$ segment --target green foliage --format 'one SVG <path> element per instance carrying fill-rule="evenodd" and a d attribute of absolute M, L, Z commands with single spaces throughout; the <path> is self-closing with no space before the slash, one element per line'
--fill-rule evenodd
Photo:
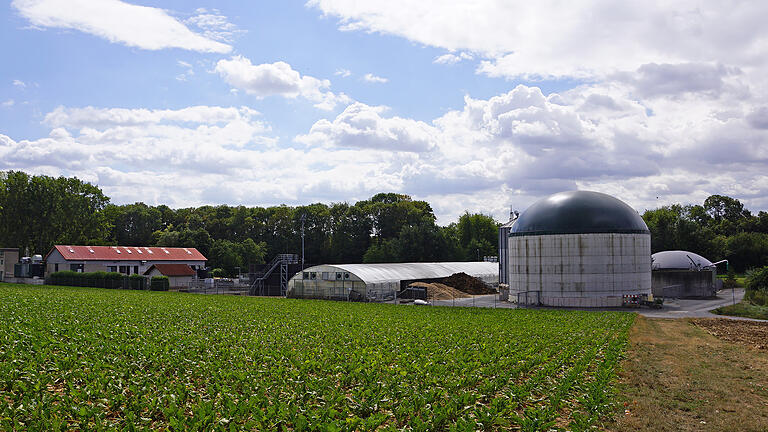
<path fill-rule="evenodd" d="M 110 243 L 126 246 L 144 246 L 152 244 L 153 237 L 153 233 L 162 228 L 162 212 L 157 208 L 148 206 L 140 202 L 138 203 L 120 206 L 114 205 L 108 205 L 103 211 L 105 216 L 111 227 L 108 239 Z"/>
<path fill-rule="evenodd" d="M 164 276 L 152 276 L 150 283 L 150 291 L 169 291 L 169 281 L 168 277 Z"/>
<path fill-rule="evenodd" d="M 712 233 L 708 231 L 706 225 L 702 225 L 700 221 L 708 218 L 701 206 L 682 206 L 677 204 L 647 211 L 642 215 L 651 233 L 651 241 L 652 253 L 668 250 L 685 250 L 701 254 L 706 257 L 721 256 L 723 251 L 718 250 L 718 243 L 714 241 Z"/>
<path fill-rule="evenodd" d="M 115 272 L 105 272 L 101 271 L 84 273 L 71 271 L 61 271 L 50 274 L 46 282 L 53 285 L 67 286 L 90 287 L 117 289 L 127 288 L 130 289 L 144 289 L 145 279 L 142 275 L 135 275 L 127 276 L 123 274 Z"/>
<path fill-rule="evenodd" d="M 686 206 L 676 205 L 666 206 L 647 211 L 642 215 L 651 232 L 651 240 L 652 252 L 667 250 L 689 250 L 715 261 L 728 258 L 731 267 L 740 272 L 753 267 L 766 265 L 768 261 L 768 213 L 760 212 L 757 216 L 753 216 L 738 199 L 720 195 L 712 195 L 705 200 L 703 205 Z"/>
<path fill-rule="evenodd" d="M 746 274 L 746 289 L 753 291 L 760 291 L 768 294 L 768 266 L 763 267 L 749 270 Z"/>
<path fill-rule="evenodd" d="M 76 179 L 37 176 L 12 171 L 0 173 L 0 245 L 46 253 L 53 244 L 109 244 L 181 247 L 195 247 L 208 258 L 210 266 L 224 269 L 226 275 L 248 271 L 251 265 L 263 263 L 279 253 L 300 253 L 302 217 L 304 222 L 306 264 L 330 263 L 429 261 L 435 260 L 470 261 L 497 253 L 497 223 L 489 216 L 465 212 L 456 223 L 443 227 L 435 225 L 435 215 L 429 203 L 396 193 L 380 193 L 357 203 L 314 204 L 292 207 L 283 205 L 265 208 L 223 205 L 176 209 L 139 203 L 118 206 L 108 205 L 109 199 L 96 187 Z M 713 261 L 725 259 L 739 272 L 768 264 L 768 212 L 762 211 L 753 216 L 738 199 L 713 194 L 700 205 L 670 205 L 644 212 L 643 217 L 651 232 L 652 252 L 680 249 L 695 252 Z"/>
<path fill-rule="evenodd" d="M 7 247 L 18 247 L 23 251 L 45 254 L 56 244 L 102 244 L 106 242 L 109 224 L 102 211 L 109 201 L 99 188 L 76 178 L 54 177 L 40 175 L 33 176 L 17 171 L 11 171 L 0 174 L 0 244 Z"/>
<path fill-rule="evenodd" d="M 569 430 L 593 430 L 616 408 L 616 375 L 634 315 L 620 312 L 586 312 L 555 310 L 503 310 L 464 308 L 423 308 L 386 305 L 221 296 L 172 295 L 165 293 L 1 285 L 0 290 L 0 430 L 271 430 L 402 431 L 547 430 L 556 426 Z"/>
<path fill-rule="evenodd" d="M 225 275 L 225 270 L 221 268 L 215 268 L 211 270 L 211 277 L 224 277 Z"/>
<path fill-rule="evenodd" d="M 759 306 L 768 306 L 768 292 L 755 290 L 746 290 L 745 292 L 744 301 L 751 304 Z"/>
<path fill-rule="evenodd" d="M 458 248 L 457 253 L 461 261 L 474 261 L 481 260 L 485 256 L 494 256 L 498 254 L 498 228 L 499 224 L 490 216 L 479 214 L 472 214 L 465 212 L 459 219 L 457 223 L 449 225 L 446 229 L 447 235 L 451 236 L 452 243 Z"/>
<path fill-rule="evenodd" d="M 216 240 L 208 257 L 212 266 L 216 266 L 224 271 L 224 276 L 234 276 L 236 273 L 236 267 L 240 267 L 240 271 L 246 272 L 250 264 L 257 264 L 264 263 L 264 259 L 267 247 L 265 242 L 256 243 L 250 238 L 238 243 L 227 240 Z"/>
<path fill-rule="evenodd" d="M 712 311 L 713 313 L 721 315 L 745 317 L 764 320 L 768 320 L 768 300 L 764 294 L 758 294 L 757 298 L 749 299 L 745 295 L 745 301 L 732 305 L 723 306 Z"/>
<path fill-rule="evenodd" d="M 738 271 L 744 271 L 751 268 L 762 266 L 768 264 L 768 234 L 749 232 L 742 232 L 727 238 L 726 245 L 726 256 L 732 266 Z"/>
<path fill-rule="evenodd" d="M 728 289 L 732 289 L 737 287 L 738 286 L 738 282 L 736 276 L 735 269 L 734 271 L 733 267 L 729 267 L 726 278 L 723 282 L 723 288 Z"/>

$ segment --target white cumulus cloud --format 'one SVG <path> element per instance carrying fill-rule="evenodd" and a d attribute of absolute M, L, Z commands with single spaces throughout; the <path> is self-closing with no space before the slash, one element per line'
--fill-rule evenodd
<path fill-rule="evenodd" d="M 230 45 L 192 31 L 185 25 L 166 11 L 159 8 L 137 5 L 117 0 L 13 0 L 11 4 L 21 15 L 29 20 L 34 26 L 73 29 L 97 36 L 112 42 L 149 50 L 176 48 L 202 52 L 226 53 L 232 50 Z"/>
<path fill-rule="evenodd" d="M 334 75 L 344 77 L 348 77 L 352 75 L 352 73 L 350 70 L 342 68 L 339 69 L 338 68 L 334 74 Z"/>
<path fill-rule="evenodd" d="M 377 32 L 399 36 L 418 43 L 453 51 L 466 51 L 486 58 L 479 67 L 481 72 L 493 76 L 538 78 L 569 77 L 584 78 L 603 75 L 616 71 L 630 71 L 649 63 L 705 63 L 718 61 L 726 65 L 744 66 L 765 64 L 765 47 L 768 42 L 768 26 L 764 25 L 763 17 L 768 15 L 768 2 L 745 2 L 728 3 L 711 0 L 684 0 L 672 2 L 631 0 L 618 3 L 608 0 L 590 0 L 564 3 L 556 0 L 546 0 L 531 2 L 511 2 L 503 0 L 480 0 L 469 2 L 420 1 L 396 0 L 384 2 L 361 2 L 354 0 L 311 0 L 308 4 L 329 16 L 338 17 L 342 30 Z"/>
<path fill-rule="evenodd" d="M 229 21 L 227 17 L 223 15 L 217 9 L 209 10 L 202 8 L 198 8 L 195 15 L 184 21 L 188 24 L 193 25 L 200 29 L 205 37 L 224 42 L 232 42 L 235 36 L 239 34 L 245 33 L 245 31 L 240 29 L 234 24 Z"/>
<path fill-rule="evenodd" d="M 461 52 L 457 54 L 449 53 L 436 57 L 433 62 L 439 64 L 455 64 L 460 62 L 464 60 L 472 60 L 475 56 L 465 52 Z"/>
<path fill-rule="evenodd" d="M 386 107 L 373 107 L 359 102 L 350 105 L 332 121 L 323 119 L 315 123 L 311 128 L 308 134 L 297 137 L 297 141 L 313 145 L 340 148 L 365 149 L 388 151 L 423 152 L 431 150 L 436 144 L 437 132 L 433 127 L 422 122 L 396 117 L 384 118 L 381 114 L 386 111 Z"/>
<path fill-rule="evenodd" d="M 351 99 L 342 93 L 336 94 L 329 90 L 331 84 L 329 80 L 323 80 L 307 75 L 303 76 L 287 63 L 281 61 L 256 65 L 252 64 L 250 60 L 242 56 L 236 56 L 228 60 L 222 59 L 216 65 L 215 70 L 230 86 L 261 98 L 276 95 L 291 98 L 302 97 L 315 103 L 316 107 L 327 110 L 333 109 L 337 104 L 349 103 Z"/>
<path fill-rule="evenodd" d="M 376 83 L 384 83 L 388 82 L 388 79 L 383 77 L 377 76 L 371 73 L 368 73 L 363 76 L 363 80 L 367 82 Z"/>

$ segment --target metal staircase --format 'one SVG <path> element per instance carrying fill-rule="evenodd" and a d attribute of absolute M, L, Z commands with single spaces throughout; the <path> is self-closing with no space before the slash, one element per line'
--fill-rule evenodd
<path fill-rule="evenodd" d="M 288 277 L 288 264 L 298 264 L 299 260 L 297 254 L 278 254 L 268 263 L 264 272 L 255 274 L 255 279 L 250 288 L 250 295 L 265 295 L 266 283 L 271 274 L 279 268 L 280 274 L 280 292 L 282 296 L 286 296 Z"/>

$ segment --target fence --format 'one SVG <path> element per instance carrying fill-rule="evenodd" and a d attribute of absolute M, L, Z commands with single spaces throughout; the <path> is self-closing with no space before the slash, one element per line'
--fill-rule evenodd
<path fill-rule="evenodd" d="M 248 295 L 251 287 L 247 280 L 233 279 L 214 278 L 212 279 L 193 279 L 188 285 L 185 292 L 200 294 L 218 294 L 241 295 Z"/>
<path fill-rule="evenodd" d="M 365 284 L 359 281 L 344 281 L 343 285 L 324 284 L 320 281 L 310 280 L 295 280 L 288 296 L 293 298 L 331 300 L 342 301 L 380 303 L 404 305 L 420 305 L 493 308 L 515 308 L 516 305 L 508 301 L 508 291 L 497 292 L 492 294 L 474 295 L 464 294 L 460 296 L 432 296 L 427 288 L 415 287 L 407 287 L 401 290 L 398 283 Z"/>
<path fill-rule="evenodd" d="M 517 293 L 517 304 L 523 306 L 527 305 L 530 306 L 535 306 L 540 305 L 540 291 L 522 291 Z"/>

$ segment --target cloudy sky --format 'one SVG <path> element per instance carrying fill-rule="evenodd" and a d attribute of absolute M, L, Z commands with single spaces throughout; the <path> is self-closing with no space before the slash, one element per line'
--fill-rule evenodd
<path fill-rule="evenodd" d="M 117 203 L 143 202 L 178 207 L 206 204 L 259 205 L 353 202 L 380 192 L 397 191 L 430 201 L 443 225 L 467 210 L 506 219 L 510 205 L 522 210 L 537 199 L 562 190 L 585 189 L 614 194 L 640 211 L 671 203 L 699 203 L 713 193 L 741 198 L 753 211 L 768 208 L 768 2 L 753 1 L 541 1 L 473 0 L 468 2 L 327 0 L 264 2 L 181 0 L 15 0 L 0 6 L 0 169 L 77 177 L 97 184 Z"/>

